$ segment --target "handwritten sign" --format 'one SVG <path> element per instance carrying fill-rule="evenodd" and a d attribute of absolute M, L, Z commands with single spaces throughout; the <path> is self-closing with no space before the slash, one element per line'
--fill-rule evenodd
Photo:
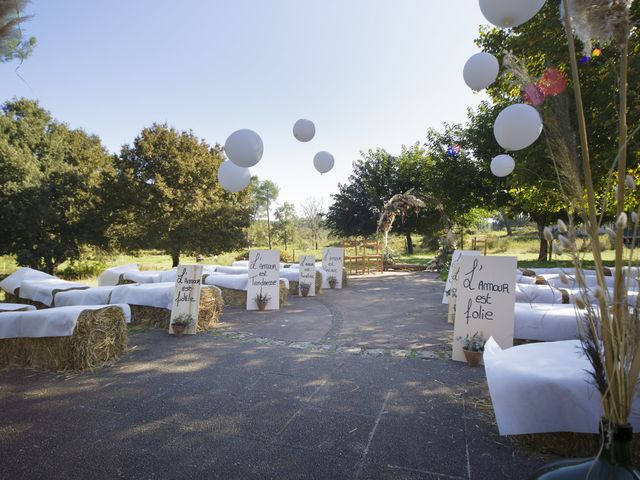
<path fill-rule="evenodd" d="M 330 247 L 324 249 L 323 255 L 322 268 L 326 271 L 327 275 L 323 282 L 323 288 L 330 288 L 330 283 L 331 279 L 335 279 L 335 284 L 334 288 L 342 288 L 342 278 L 344 254 L 344 249 L 340 247 Z"/>
<path fill-rule="evenodd" d="M 249 277 L 246 306 L 247 310 L 256 310 L 260 309 L 259 304 L 262 300 L 265 304 L 264 310 L 279 310 L 279 305 L 280 257 L 280 252 L 276 250 L 251 250 L 249 253 L 249 264 L 248 277 Z"/>
<path fill-rule="evenodd" d="M 472 337 L 476 332 L 482 334 L 485 340 L 492 336 L 503 349 L 513 346 L 515 298 L 515 275 L 517 264 L 517 257 L 495 256 L 464 256 L 459 260 L 460 268 L 458 279 L 455 326 L 454 324 L 453 360 L 465 361 L 462 344 L 457 338 Z"/>
<path fill-rule="evenodd" d="M 462 256 L 473 255 L 478 255 L 482 254 L 478 251 L 458 250 L 454 250 L 452 257 L 443 295 L 442 303 L 448 304 L 452 293 L 452 288 L 455 289 L 456 276 L 458 272 L 459 268 L 459 262 Z"/>
<path fill-rule="evenodd" d="M 202 277 L 203 265 L 182 265 L 177 267 L 177 275 L 175 283 L 169 330 L 170 335 L 174 333 L 172 326 L 174 321 L 188 321 L 188 326 L 184 334 L 195 334 L 197 325 L 199 310 L 200 296 L 202 284 Z"/>
<path fill-rule="evenodd" d="M 315 263 L 315 257 L 312 255 L 304 255 L 300 257 L 299 264 L 299 295 L 302 296 L 302 292 L 303 286 L 308 289 L 307 296 L 315 296 L 315 276 L 316 272 Z"/>

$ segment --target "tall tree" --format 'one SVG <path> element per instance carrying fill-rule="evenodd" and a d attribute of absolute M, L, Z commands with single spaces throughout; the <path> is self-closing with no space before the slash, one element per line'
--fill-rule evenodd
<path fill-rule="evenodd" d="M 320 240 L 322 232 L 324 212 L 324 206 L 322 198 L 309 197 L 302 203 L 301 207 L 304 223 L 309 230 L 314 247 L 315 250 L 318 250 L 318 244 Z"/>
<path fill-rule="evenodd" d="M 287 250 L 290 243 L 293 242 L 296 230 L 297 217 L 294 205 L 288 202 L 285 202 L 275 210 L 274 215 L 275 219 L 277 222 L 274 226 L 274 230 L 279 239 L 284 242 L 285 250 Z"/>
<path fill-rule="evenodd" d="M 52 273 L 65 260 L 78 258 L 81 244 L 105 245 L 106 218 L 102 214 L 100 193 L 106 179 L 110 178 L 114 170 L 112 160 L 97 136 L 88 134 L 81 130 L 73 130 L 56 120 L 35 101 L 20 99 L 5 103 L 0 110 L 0 238 L 0 253 L 15 255 L 18 263 Z"/>
<path fill-rule="evenodd" d="M 28 2 L 27 0 L 0 0 L 0 62 L 4 63 L 15 59 L 24 60 L 31 54 L 36 43 L 36 38 L 32 37 L 25 39 L 21 28 L 21 24 L 33 17 L 31 16 L 24 16 L 23 12 Z"/>
<path fill-rule="evenodd" d="M 144 129 L 131 145 L 124 145 L 117 162 L 115 222 L 112 232 L 118 240 L 119 245 L 127 249 L 154 248 L 170 253 L 174 267 L 178 265 L 182 253 L 198 253 L 217 254 L 246 246 L 245 230 L 250 222 L 249 192 L 229 193 L 222 189 L 217 180 L 217 170 L 223 159 L 220 146 L 211 147 L 191 132 L 179 132 L 165 124 L 155 124 Z"/>
<path fill-rule="evenodd" d="M 251 200 L 253 217 L 253 221 L 266 217 L 267 223 L 268 245 L 270 250 L 272 247 L 270 213 L 271 207 L 275 202 L 279 194 L 279 187 L 273 182 L 269 180 L 260 181 L 255 175 L 251 180 Z"/>

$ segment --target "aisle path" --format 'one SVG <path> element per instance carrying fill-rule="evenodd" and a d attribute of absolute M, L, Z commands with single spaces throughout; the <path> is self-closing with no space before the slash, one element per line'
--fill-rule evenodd
<path fill-rule="evenodd" d="M 538 457 L 511 448 L 508 441 L 497 436 L 492 413 L 481 400 L 487 396 L 483 372 L 449 360 L 408 358 L 341 353 L 339 346 L 366 344 L 365 350 L 435 346 L 449 333 L 441 317 L 419 314 L 414 303 L 436 300 L 436 289 L 428 275 L 399 275 L 386 279 L 356 279 L 349 290 L 330 292 L 313 302 L 291 301 L 289 314 L 237 314 L 225 328 L 252 330 L 257 334 L 229 337 L 220 332 L 179 339 L 157 330 L 131 334 L 130 351 L 116 366 L 92 373 L 60 375 L 21 370 L 0 371 L 0 479 L 100 478 L 277 479 L 476 479 L 523 478 L 542 462 Z M 291 347 L 292 342 L 336 346 L 329 352 Z M 314 322 L 296 321 L 296 311 L 303 307 L 315 312 Z M 369 316 L 361 317 L 350 306 L 354 299 Z M 425 311 L 442 311 L 442 305 L 430 304 Z M 396 290 L 403 290 L 405 298 L 393 300 Z M 326 343 L 328 334 L 335 335 L 334 343 Z M 283 343 L 265 344 L 267 337 Z M 384 302 L 373 295 L 384 291 Z"/>

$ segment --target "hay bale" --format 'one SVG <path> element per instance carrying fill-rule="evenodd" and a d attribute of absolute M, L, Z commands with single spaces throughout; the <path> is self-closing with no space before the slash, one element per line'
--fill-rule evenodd
<path fill-rule="evenodd" d="M 348 283 L 348 275 L 346 269 L 343 268 L 342 271 L 342 288 L 343 288 L 347 287 Z"/>
<path fill-rule="evenodd" d="M 299 291 L 299 283 L 300 282 L 296 281 L 289 280 L 289 294 L 292 295 L 298 295 Z"/>
<path fill-rule="evenodd" d="M 321 272 L 317 271 L 316 270 L 315 277 L 315 291 L 316 295 L 322 292 L 322 284 L 323 278 Z"/>
<path fill-rule="evenodd" d="M 538 285 L 548 285 L 548 283 L 546 279 L 543 276 L 537 275 L 535 277 L 535 284 Z"/>
<path fill-rule="evenodd" d="M 235 307 L 245 308 L 247 299 L 247 291 L 220 287 L 219 286 L 224 304 L 225 305 Z"/>
<path fill-rule="evenodd" d="M 287 288 L 285 282 L 281 281 L 279 283 L 279 303 L 281 308 L 285 304 L 288 297 L 289 290 Z"/>
<path fill-rule="evenodd" d="M 562 303 L 565 304 L 569 304 L 570 302 L 570 296 L 568 291 L 564 289 L 559 289 L 560 293 L 561 291 L 562 299 Z"/>
<path fill-rule="evenodd" d="M 17 290 L 13 293 L 5 292 L 5 301 L 8 303 L 15 303 L 26 304 L 19 296 L 19 289 L 15 289 Z"/>
<path fill-rule="evenodd" d="M 606 267 L 603 267 L 603 275 L 606 276 L 612 276 L 612 272 L 610 268 Z"/>
<path fill-rule="evenodd" d="M 535 277 L 536 275 L 535 271 L 530 269 L 524 268 L 520 269 L 520 270 L 523 276 L 531 277 Z"/>
<path fill-rule="evenodd" d="M 119 275 L 117 284 L 115 285 L 123 285 L 132 284 L 136 283 L 136 282 L 124 278 L 124 273 L 123 273 Z"/>
<path fill-rule="evenodd" d="M 72 335 L 63 337 L 25 338 L 5 339 L 0 340 L 0 365 L 26 367 L 58 371 L 63 370 L 91 370 L 114 362 L 124 353 L 127 343 L 127 329 L 123 312 L 118 306 L 108 306 L 97 310 L 84 310 L 78 318 L 76 326 Z"/>
<path fill-rule="evenodd" d="M 212 329 L 219 320 L 223 310 L 223 296 L 219 288 L 214 286 L 207 286 L 201 289 L 199 308 L 198 321 L 196 332 L 202 332 Z M 145 327 L 164 329 L 168 330 L 171 317 L 171 310 L 163 308 L 137 305 L 130 305 L 132 317 L 132 324 Z"/>

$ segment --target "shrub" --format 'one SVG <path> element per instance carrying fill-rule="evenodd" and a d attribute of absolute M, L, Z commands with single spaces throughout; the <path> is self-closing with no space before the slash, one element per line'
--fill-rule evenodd
<path fill-rule="evenodd" d="M 96 277 L 107 268 L 107 264 L 100 260 L 71 260 L 67 266 L 57 271 L 57 275 L 61 278 L 69 280 L 73 280 Z"/>

